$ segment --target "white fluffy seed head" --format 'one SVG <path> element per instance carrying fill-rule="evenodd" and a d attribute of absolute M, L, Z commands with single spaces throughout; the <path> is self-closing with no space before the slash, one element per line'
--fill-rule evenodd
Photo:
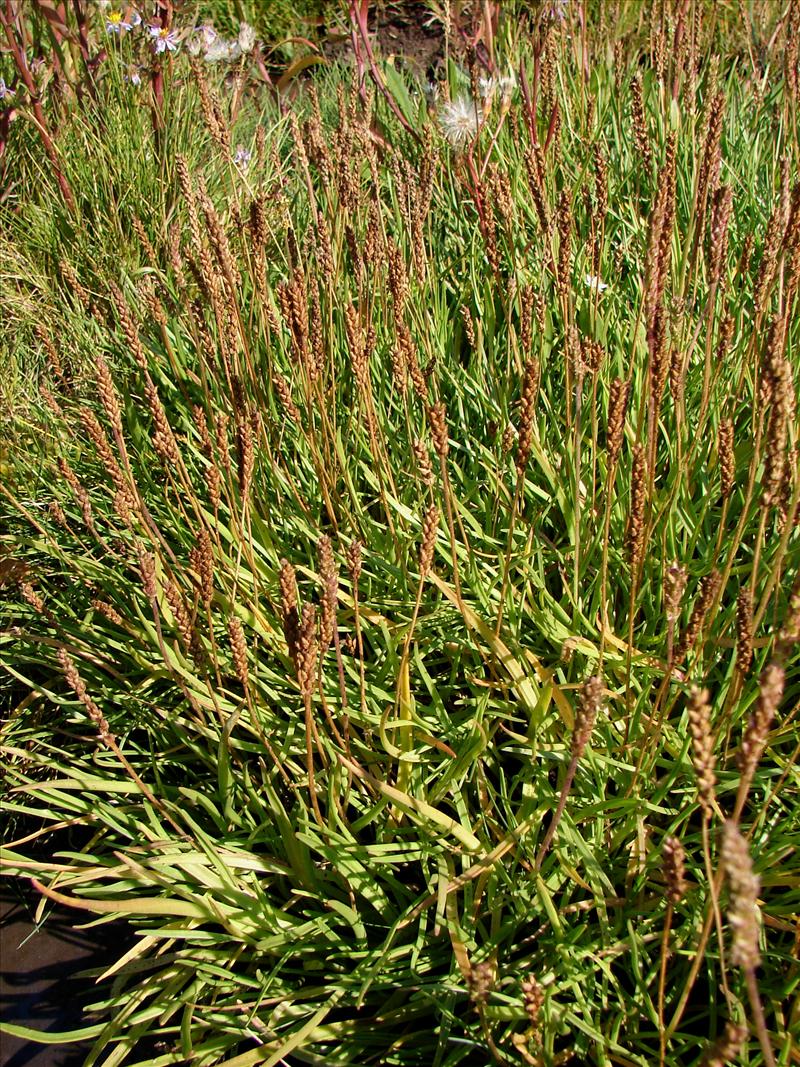
<path fill-rule="evenodd" d="M 461 94 L 452 101 L 442 106 L 439 112 L 439 121 L 443 136 L 456 150 L 463 150 L 476 136 L 478 129 L 478 114 L 475 103 L 468 94 Z"/>

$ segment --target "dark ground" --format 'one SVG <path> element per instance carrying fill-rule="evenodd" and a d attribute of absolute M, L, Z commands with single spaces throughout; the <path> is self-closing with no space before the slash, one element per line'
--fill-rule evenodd
<path fill-rule="evenodd" d="M 126 939 L 126 930 L 117 924 L 86 930 L 73 929 L 73 923 L 84 921 L 84 915 L 54 907 L 42 929 L 38 930 L 33 919 L 39 896 L 22 882 L 12 883 L 0 884 L 0 1023 L 15 1023 L 46 1031 L 60 1032 L 89 1025 L 91 1021 L 82 1017 L 82 1009 L 95 999 L 94 978 L 80 976 L 83 969 L 109 966 L 119 956 L 121 940 Z M 80 1067 L 90 1045 L 41 1045 L 0 1032 L 0 1067 Z"/>

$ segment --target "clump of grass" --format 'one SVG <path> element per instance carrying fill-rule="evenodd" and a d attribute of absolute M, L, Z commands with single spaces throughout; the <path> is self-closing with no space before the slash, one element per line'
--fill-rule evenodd
<path fill-rule="evenodd" d="M 86 1063 L 563 1064 L 717 1063 L 736 1055 L 787 1063 L 795 1034 L 792 915 L 797 911 L 797 643 L 800 636 L 796 374 L 800 295 L 795 15 L 756 10 L 750 30 L 771 47 L 741 56 L 702 5 L 656 4 L 647 41 L 629 12 L 611 29 L 558 4 L 538 8 L 525 23 L 476 24 L 467 70 L 448 61 L 434 103 L 368 50 L 361 8 L 352 12 L 357 68 L 327 66 L 293 100 L 266 95 L 248 62 L 228 73 L 179 54 L 159 67 L 157 121 L 145 122 L 131 85 L 109 75 L 59 128 L 59 172 L 75 195 L 68 205 L 30 130 L 17 129 L 20 178 L 42 163 L 41 181 L 3 207 L 16 278 L 7 298 L 15 331 L 8 346 L 24 382 L 6 419 L 0 660 L 10 676 L 3 803 L 11 828 L 1 862 L 8 876 L 33 878 L 43 897 L 97 917 L 127 917 L 136 942 L 101 981 L 83 1036 L 96 1042 Z M 87 829 L 77 849 L 57 836 L 65 826 Z M 47 862 L 28 847 L 42 837 L 53 847 Z"/>

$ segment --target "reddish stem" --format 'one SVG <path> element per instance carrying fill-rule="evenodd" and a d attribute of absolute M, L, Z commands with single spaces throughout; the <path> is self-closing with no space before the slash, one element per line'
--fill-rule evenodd
<path fill-rule="evenodd" d="M 419 136 L 406 120 L 384 82 L 377 65 L 368 37 L 367 17 L 368 7 L 367 0 L 350 0 L 350 12 L 351 20 L 357 28 L 364 44 L 371 76 L 376 86 L 386 100 L 389 106 L 405 130 L 419 143 Z M 355 43 L 355 34 L 352 35 Z"/>
<path fill-rule="evenodd" d="M 64 200 L 70 211 L 75 212 L 76 208 L 71 188 L 62 171 L 55 146 L 38 95 L 35 83 L 28 67 L 24 52 L 19 43 L 13 30 L 13 14 L 10 0 L 5 0 L 5 10 L 0 12 L 0 17 L 15 64 L 30 96 L 35 121 L 43 146 L 52 166 Z"/>

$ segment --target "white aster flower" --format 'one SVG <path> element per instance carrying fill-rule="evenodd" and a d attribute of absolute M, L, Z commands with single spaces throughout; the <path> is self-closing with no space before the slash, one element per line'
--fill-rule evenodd
<path fill-rule="evenodd" d="M 247 149 L 243 146 L 239 145 L 234 156 L 234 163 L 243 173 L 249 165 L 252 155 L 251 151 Z"/>
<path fill-rule="evenodd" d="M 11 96 L 13 96 L 14 92 L 11 88 L 8 87 L 4 79 L 5 78 L 0 77 L 0 100 L 3 100 Z"/>
<path fill-rule="evenodd" d="M 456 150 L 461 150 L 474 139 L 478 131 L 478 118 L 474 101 L 466 94 L 461 94 L 453 101 L 440 108 L 439 117 L 440 126 L 444 137 Z"/>
<path fill-rule="evenodd" d="M 238 35 L 238 44 L 242 53 L 246 54 L 252 51 L 255 45 L 256 36 L 254 28 L 245 22 L 241 22 Z"/>
<path fill-rule="evenodd" d="M 607 283 L 603 282 L 601 278 L 590 274 L 585 275 L 585 283 L 588 287 L 597 291 L 598 292 L 604 292 L 608 287 Z"/>

